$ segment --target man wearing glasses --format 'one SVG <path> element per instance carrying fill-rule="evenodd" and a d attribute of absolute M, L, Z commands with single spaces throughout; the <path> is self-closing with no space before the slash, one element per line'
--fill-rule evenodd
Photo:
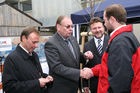
<path fill-rule="evenodd" d="M 16 48 L 13 52 L 9 54 L 5 60 L 4 64 L 4 68 L 2 78 L 3 88 L 5 92 L 6 93 L 44 93 L 45 91 L 44 92 L 46 84 L 54 80 L 53 79 L 53 78 L 42 72 L 42 71 L 38 56 L 34 51 L 34 49 L 38 47 L 39 38 L 40 36 L 38 31 L 33 27 L 26 27 L 21 34 L 20 39 L 21 40 L 20 44 L 18 44 Z"/>
<path fill-rule="evenodd" d="M 84 74 L 84 71 L 79 69 L 80 65 L 79 63 L 81 58 L 81 60 L 83 59 L 84 61 L 84 57 L 89 59 L 93 57 L 92 53 L 89 51 L 85 52 L 84 56 L 80 53 L 80 49 L 78 44 L 75 38 L 71 35 L 73 30 L 73 25 L 71 19 L 67 16 L 59 16 L 57 20 L 56 25 L 57 31 L 52 38 L 47 41 L 45 45 L 45 52 L 49 67 L 50 68 L 49 73 L 54 77 L 54 81 L 52 86 L 48 88 L 48 93 L 77 93 L 78 91 L 79 83 L 79 79 L 80 77 L 84 78 L 86 76 L 90 74 L 89 72 L 87 75 L 86 71 Z"/>

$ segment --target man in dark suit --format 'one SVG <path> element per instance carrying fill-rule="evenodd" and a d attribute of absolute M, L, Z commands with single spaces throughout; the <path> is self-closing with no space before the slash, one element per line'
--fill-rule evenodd
<path fill-rule="evenodd" d="M 83 56 L 80 52 L 80 49 L 78 44 L 75 38 L 71 35 L 73 30 L 73 25 L 71 19 L 67 16 L 59 16 L 56 23 L 57 32 L 53 35 L 53 37 L 48 40 L 45 45 L 45 52 L 49 67 L 49 73 L 54 77 L 54 81 L 52 86 L 50 87 L 48 87 L 48 93 L 76 93 L 78 92 L 79 82 L 79 78 L 81 77 L 85 78 L 84 77 L 88 75 L 85 71 L 85 73 L 82 72 L 84 71 L 79 69 L 80 65 L 79 63 L 80 59 L 82 59 L 84 60 Z M 93 57 L 92 53 L 88 51 L 88 52 L 85 53 L 85 57 L 88 58 L 93 58 Z"/>
<path fill-rule="evenodd" d="M 18 44 L 16 48 L 13 52 L 9 54 L 5 60 L 4 65 L 3 73 L 2 77 L 3 89 L 5 92 L 6 93 L 44 93 L 46 83 L 53 81 L 53 78 L 42 72 L 42 69 L 39 60 L 38 56 L 34 51 L 34 49 L 38 47 L 39 38 L 40 36 L 38 31 L 33 27 L 26 27 L 21 34 L 20 39 L 21 40 L 20 44 Z"/>
<path fill-rule="evenodd" d="M 86 65 L 84 65 L 84 67 L 88 67 L 91 68 L 98 64 L 101 64 L 101 60 L 103 52 L 104 52 L 106 47 L 108 43 L 109 37 L 103 33 L 105 33 L 105 31 L 104 26 L 101 19 L 99 17 L 95 17 L 91 19 L 90 22 L 90 29 L 93 35 L 93 38 L 89 41 L 86 43 L 85 44 L 84 48 L 84 52 L 87 51 L 91 51 L 93 53 L 94 57 L 94 58 L 88 61 Z M 98 79 L 98 77 L 94 77 L 89 80 L 84 79 L 83 82 L 84 91 L 85 93 L 89 93 L 89 88 L 91 92 L 92 93 L 97 93 Z"/>

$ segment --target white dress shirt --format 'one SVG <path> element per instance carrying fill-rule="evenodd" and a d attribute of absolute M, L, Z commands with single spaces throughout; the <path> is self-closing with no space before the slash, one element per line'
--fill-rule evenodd
<path fill-rule="evenodd" d="M 95 42 L 97 48 L 98 46 L 98 42 L 99 38 L 98 40 L 95 36 L 94 39 Z M 102 47 L 103 46 L 104 36 L 104 34 L 100 39 L 102 40 L 101 43 Z"/>

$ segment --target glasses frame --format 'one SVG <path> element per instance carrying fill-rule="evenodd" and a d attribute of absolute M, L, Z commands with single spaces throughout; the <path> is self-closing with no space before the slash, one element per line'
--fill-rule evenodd
<path fill-rule="evenodd" d="M 40 41 L 35 41 L 31 40 L 28 36 L 28 38 L 32 43 L 33 44 L 38 44 L 39 42 Z"/>
<path fill-rule="evenodd" d="M 74 25 L 65 25 L 59 24 L 67 28 L 68 30 L 71 26 L 71 28 L 74 28 Z"/>

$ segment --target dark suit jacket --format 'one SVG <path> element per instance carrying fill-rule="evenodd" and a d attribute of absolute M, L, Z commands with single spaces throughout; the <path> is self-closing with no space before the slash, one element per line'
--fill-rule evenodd
<path fill-rule="evenodd" d="M 88 60 L 90 61 L 85 65 L 83 66 L 85 67 L 89 67 L 89 68 L 93 67 L 98 64 L 101 64 L 101 60 L 103 53 L 105 50 L 108 43 L 109 38 L 110 37 L 105 35 L 103 45 L 103 50 L 100 56 L 100 54 L 99 54 L 97 49 L 96 46 L 94 39 L 94 38 L 89 41 L 85 43 L 84 50 L 84 52 L 89 51 L 90 51 L 94 54 L 94 58 L 92 60 Z M 90 87 L 91 93 L 97 93 L 98 79 L 98 77 L 94 77 L 90 79 Z M 83 80 L 83 86 L 86 87 L 88 86 L 88 80 Z"/>
<path fill-rule="evenodd" d="M 18 44 L 16 49 L 17 50 L 15 50 L 10 54 L 9 54 L 5 60 L 4 65 L 3 73 L 2 78 L 3 88 L 5 92 L 6 93 L 43 93 L 43 88 L 40 88 L 40 84 L 38 79 L 42 76 L 45 77 L 48 75 L 46 73 L 45 75 L 42 71 L 38 56 L 37 55 L 34 51 L 32 54 L 32 57 L 30 57 Z"/>
<path fill-rule="evenodd" d="M 50 75 L 52 75 L 54 79 L 53 86 L 48 88 L 48 93 L 77 93 L 79 84 L 80 71 L 79 68 L 80 53 L 80 49 L 78 44 L 76 40 L 73 36 L 70 36 L 69 38 L 74 50 L 76 55 L 76 60 L 74 57 L 67 44 L 61 36 L 57 33 L 53 36 L 53 37 L 46 42 L 45 47 L 45 52 L 49 67 L 50 70 L 49 71 Z"/>

